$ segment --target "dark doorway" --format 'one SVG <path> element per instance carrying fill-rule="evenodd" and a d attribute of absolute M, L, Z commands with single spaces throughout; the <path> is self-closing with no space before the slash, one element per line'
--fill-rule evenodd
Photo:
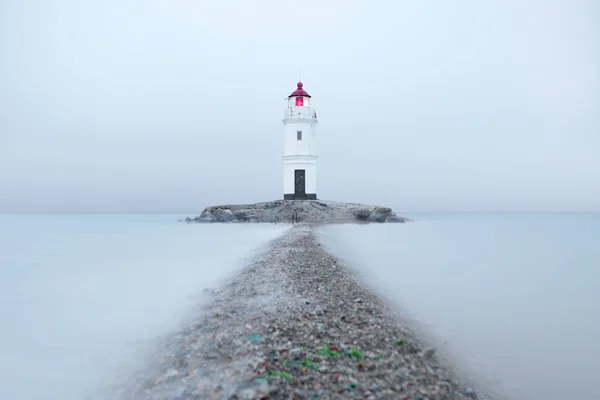
<path fill-rule="evenodd" d="M 294 171 L 295 175 L 295 192 L 294 194 L 296 198 L 302 198 L 306 197 L 305 178 L 305 170 L 296 170 Z"/>

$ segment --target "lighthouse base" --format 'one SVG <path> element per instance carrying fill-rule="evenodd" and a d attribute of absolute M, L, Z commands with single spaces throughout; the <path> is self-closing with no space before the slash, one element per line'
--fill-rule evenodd
<path fill-rule="evenodd" d="M 316 193 L 307 193 L 302 195 L 291 193 L 293 194 L 284 194 L 284 200 L 317 200 L 317 196 Z"/>

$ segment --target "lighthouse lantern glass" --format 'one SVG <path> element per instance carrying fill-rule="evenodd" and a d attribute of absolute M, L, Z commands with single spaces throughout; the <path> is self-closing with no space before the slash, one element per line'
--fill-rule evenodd
<path fill-rule="evenodd" d="M 302 97 L 296 97 L 296 106 L 304 106 L 304 98 Z"/>

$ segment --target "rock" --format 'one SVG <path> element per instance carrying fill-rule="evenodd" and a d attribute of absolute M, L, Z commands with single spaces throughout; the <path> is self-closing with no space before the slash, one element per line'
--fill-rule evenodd
<path fill-rule="evenodd" d="M 365 221 L 368 220 L 369 216 L 371 215 L 371 211 L 367 209 L 363 208 L 364 209 L 359 209 L 355 211 L 354 210 L 354 215 L 356 218 L 356 219 Z"/>
<path fill-rule="evenodd" d="M 162 376 L 158 377 L 155 381 L 155 383 L 159 384 L 169 380 L 177 376 L 178 375 L 178 371 L 174 369 L 168 369 Z"/>
<path fill-rule="evenodd" d="M 237 221 L 244 222 L 246 222 L 250 221 L 249 213 L 245 210 L 238 210 L 234 212 L 233 211 L 233 215 Z"/>
<path fill-rule="evenodd" d="M 465 390 L 465 395 L 466 395 L 472 399 L 477 400 L 477 397 L 478 399 L 476 392 L 470 387 Z"/>
<path fill-rule="evenodd" d="M 408 219 L 406 218 L 394 216 L 387 218 L 386 222 L 400 223 L 404 223 L 408 221 Z"/>
<path fill-rule="evenodd" d="M 429 347 L 431 348 L 426 348 L 423 352 L 423 356 L 426 358 L 430 358 L 434 355 L 435 351 L 435 348 Z"/>
<path fill-rule="evenodd" d="M 378 214 L 375 218 L 376 221 L 381 223 L 386 222 L 387 218 L 388 217 L 384 214 Z"/>
<path fill-rule="evenodd" d="M 385 207 L 377 207 L 375 211 L 378 214 L 382 214 L 386 216 L 391 216 L 393 215 L 392 210 L 391 208 Z"/>
<path fill-rule="evenodd" d="M 254 399 L 255 396 L 257 391 L 255 391 L 257 390 L 252 388 L 248 388 L 240 391 L 239 395 L 241 399 L 249 400 Z"/>
<path fill-rule="evenodd" d="M 214 218 L 215 222 L 230 222 L 235 218 L 231 210 L 227 209 L 220 209 L 220 208 L 215 210 L 212 214 L 213 218 Z"/>
<path fill-rule="evenodd" d="M 406 218 L 397 217 L 389 207 L 372 206 L 350 203 L 345 203 L 326 201 L 302 200 L 278 200 L 269 202 L 250 204 L 211 206 L 204 209 L 200 216 L 185 219 L 186 223 L 194 222 L 198 223 L 211 222 L 231 223 L 232 222 L 291 223 L 294 217 L 294 222 L 312 223 L 361 221 L 368 222 L 406 222 Z"/>

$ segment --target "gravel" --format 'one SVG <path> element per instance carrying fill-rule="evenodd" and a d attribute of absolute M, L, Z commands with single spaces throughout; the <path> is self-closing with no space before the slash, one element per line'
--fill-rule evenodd
<path fill-rule="evenodd" d="M 297 225 L 272 242 L 270 248 L 221 288 L 212 291 L 210 298 L 198 319 L 170 338 L 154 368 L 143 377 L 112 395 L 116 399 L 378 399 L 477 399 L 478 395 L 473 389 L 460 383 L 453 370 L 443 366 L 436 356 L 435 349 L 424 345 L 381 300 L 355 279 L 346 267 L 322 248 L 309 225 Z"/>

